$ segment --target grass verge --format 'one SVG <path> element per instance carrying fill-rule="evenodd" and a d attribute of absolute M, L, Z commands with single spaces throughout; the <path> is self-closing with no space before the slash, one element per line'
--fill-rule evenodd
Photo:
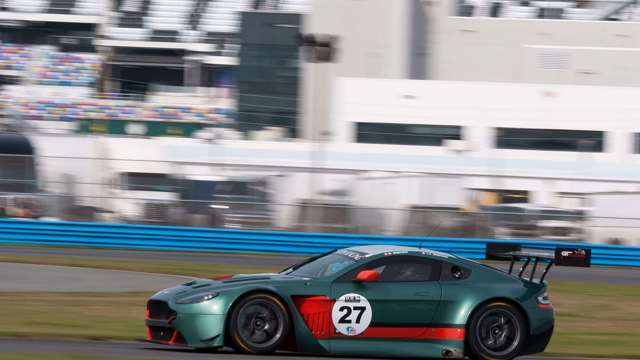
<path fill-rule="evenodd" d="M 3 325 L 0 329 L 0 336 L 56 338 L 70 338 L 100 340 L 133 340 L 145 337 L 144 321 L 146 300 L 153 293 L 0 293 L 0 316 L 3 320 Z"/>
<path fill-rule="evenodd" d="M 640 285 L 634 286 L 566 282 L 555 282 L 551 284 L 549 293 L 556 309 L 556 326 L 555 333 L 547 352 L 561 354 L 583 354 L 605 356 L 622 356 L 640 358 Z"/>

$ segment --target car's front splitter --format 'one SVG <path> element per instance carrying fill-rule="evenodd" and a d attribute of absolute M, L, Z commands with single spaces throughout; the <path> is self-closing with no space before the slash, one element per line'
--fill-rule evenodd
<path fill-rule="evenodd" d="M 211 348 L 222 347 L 224 344 L 223 333 L 224 335 L 224 315 L 178 314 L 166 320 L 150 319 L 146 319 L 147 331 L 147 340 L 155 343 L 159 343 L 167 345 L 186 346 L 196 348 Z"/>

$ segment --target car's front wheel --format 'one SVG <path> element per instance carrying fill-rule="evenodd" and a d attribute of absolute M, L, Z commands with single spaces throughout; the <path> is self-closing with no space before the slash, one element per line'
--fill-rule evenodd
<path fill-rule="evenodd" d="M 467 344 L 470 350 L 468 355 L 472 358 L 480 360 L 510 360 L 520 355 L 526 341 L 527 333 L 527 328 L 525 319 L 519 310 L 512 305 L 502 302 L 494 302 L 482 306 L 473 314 L 470 320 L 467 335 Z"/>
<path fill-rule="evenodd" d="M 234 307 L 229 324 L 229 333 L 233 347 L 238 351 L 255 354 L 267 354 L 272 353 L 278 349 L 286 339 L 290 326 L 290 320 L 287 309 L 281 300 L 269 294 L 254 294 L 240 300 L 240 302 Z"/>

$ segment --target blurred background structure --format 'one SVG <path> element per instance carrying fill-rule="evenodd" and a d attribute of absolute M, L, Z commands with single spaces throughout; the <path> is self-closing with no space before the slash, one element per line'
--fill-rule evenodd
<path fill-rule="evenodd" d="M 0 216 L 214 227 L 330 232 L 536 239 L 639 245 L 640 193 L 640 5 L 636 0 L 584 1 L 383 0 L 0 0 L 0 125 Z M 314 34 L 335 51 L 333 60 L 320 62 L 305 56 L 304 35 Z"/>

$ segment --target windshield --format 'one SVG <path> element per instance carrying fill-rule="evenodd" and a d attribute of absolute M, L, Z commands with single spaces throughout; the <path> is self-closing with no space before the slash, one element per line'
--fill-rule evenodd
<path fill-rule="evenodd" d="M 310 259 L 311 261 L 305 262 L 283 271 L 289 275 L 312 278 L 320 278 L 333 275 L 357 262 L 357 257 L 339 251 L 330 253 L 330 254 L 315 258 Z"/>

